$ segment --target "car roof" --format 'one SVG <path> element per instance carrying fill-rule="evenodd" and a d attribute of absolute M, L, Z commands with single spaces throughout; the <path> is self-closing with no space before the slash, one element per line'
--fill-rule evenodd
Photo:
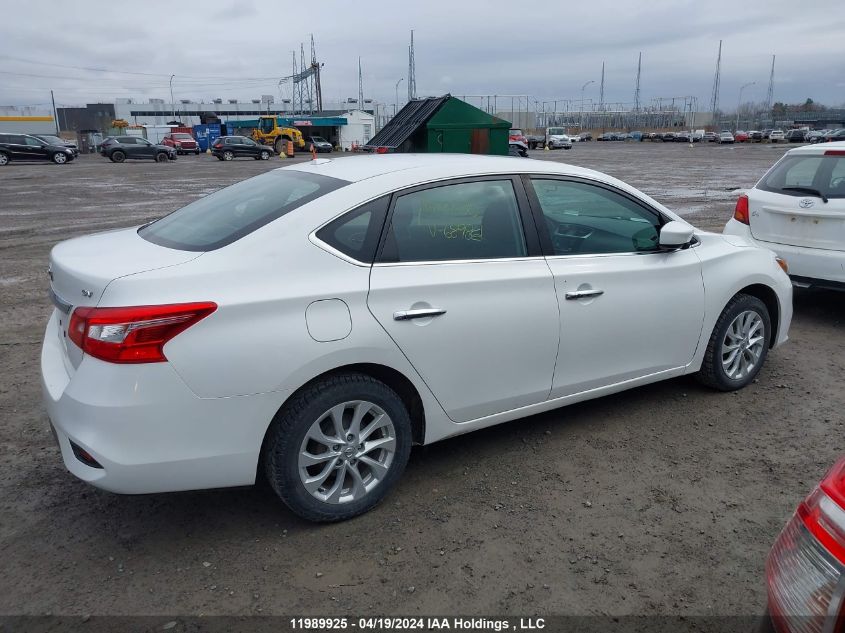
<path fill-rule="evenodd" d="M 822 155 L 829 150 L 837 150 L 841 151 L 845 150 L 845 141 L 833 141 L 831 142 L 819 143 L 807 145 L 803 145 L 789 150 L 787 153 L 791 155 L 798 154 L 807 154 L 811 155 L 815 154 Z"/>

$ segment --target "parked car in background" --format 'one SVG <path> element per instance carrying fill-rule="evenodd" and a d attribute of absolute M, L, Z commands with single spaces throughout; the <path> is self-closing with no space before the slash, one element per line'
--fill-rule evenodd
<path fill-rule="evenodd" d="M 588 132 L 583 132 L 585 133 L 581 133 L 577 136 L 579 136 L 581 142 L 588 142 L 593 140 L 593 138 L 592 134 Z"/>
<path fill-rule="evenodd" d="M 633 131 L 629 133 L 629 135 L 631 140 L 641 142 L 643 139 L 644 134 L 640 131 Z"/>
<path fill-rule="evenodd" d="M 617 140 L 617 134 L 613 132 L 605 132 L 597 137 L 596 141 L 613 141 Z"/>
<path fill-rule="evenodd" d="M 611 140 L 622 141 L 629 141 L 633 140 L 633 138 L 631 134 L 626 132 L 622 132 L 622 133 L 617 134 L 615 138 Z"/>
<path fill-rule="evenodd" d="M 666 132 L 661 135 L 661 138 L 663 142 L 674 142 L 674 140 L 676 136 L 676 134 L 672 132 Z"/>
<path fill-rule="evenodd" d="M 762 142 L 762 131 L 756 130 L 751 131 L 747 132 L 748 136 L 748 142 Z"/>
<path fill-rule="evenodd" d="M 508 147 L 508 155 L 526 158 L 528 157 L 528 147 L 526 143 L 518 141 L 509 140 Z"/>
<path fill-rule="evenodd" d="M 73 160 L 76 155 L 71 149 L 61 144 L 53 144 L 31 135 L 19 134 L 0 133 L 0 167 L 16 161 L 51 161 L 57 164 L 64 164 Z"/>
<path fill-rule="evenodd" d="M 749 134 L 742 130 L 737 130 L 733 135 L 735 142 L 740 143 L 745 142 L 749 140 Z"/>
<path fill-rule="evenodd" d="M 157 162 L 166 162 L 177 158 L 176 149 L 165 145 L 154 144 L 143 138 L 134 136 L 114 136 L 105 138 L 100 146 L 100 152 L 102 156 L 109 158 L 112 162 L 121 163 L 128 159 L 151 159 Z"/>
<path fill-rule="evenodd" d="M 697 129 L 692 134 L 692 138 L 693 142 L 703 142 L 706 132 L 704 129 Z"/>
<path fill-rule="evenodd" d="M 306 138 L 306 147 L 313 146 L 317 153 L 331 153 L 333 150 L 333 145 L 321 136 L 310 136 Z"/>
<path fill-rule="evenodd" d="M 509 141 L 515 142 L 522 143 L 528 146 L 528 142 L 527 138 L 521 129 L 517 128 L 513 128 L 509 130 Z"/>
<path fill-rule="evenodd" d="M 845 215 L 845 142 L 801 146 L 791 149 L 770 169 L 756 185 L 738 198 L 733 218 L 726 225 L 724 233 L 740 236 L 752 243 L 772 250 L 788 262 L 790 275 L 794 283 L 803 287 L 814 286 L 845 290 L 845 224 L 842 219 Z"/>
<path fill-rule="evenodd" d="M 685 142 L 687 143 L 692 142 L 692 134 L 687 131 L 682 131 L 675 134 L 674 138 L 674 142 Z"/>
<path fill-rule="evenodd" d="M 700 230 L 637 189 L 598 172 L 552 161 L 466 155 L 386 154 L 297 164 L 272 170 L 200 198 L 153 223 L 63 241 L 50 252 L 50 291 L 55 307 L 47 324 L 40 358 L 44 399 L 66 468 L 85 482 L 114 492 L 135 494 L 250 485 L 262 476 L 293 512 L 312 521 L 339 521 L 367 512 L 399 481 L 414 443 L 423 445 L 590 398 L 689 374 L 716 391 L 732 392 L 753 383 L 771 350 L 786 342 L 792 314 L 792 286 L 771 252 L 728 237 Z M 670 406 L 655 393 L 653 409 Z"/>
<path fill-rule="evenodd" d="M 793 143 L 805 142 L 807 135 L 807 131 L 802 129 L 792 129 L 787 132 L 784 139 L 788 142 Z"/>
<path fill-rule="evenodd" d="M 709 131 L 711 132 L 705 132 L 704 136 L 703 137 L 703 141 L 712 142 L 717 142 L 719 137 L 719 135 L 715 132 Z"/>
<path fill-rule="evenodd" d="M 33 134 L 29 135 L 32 136 L 43 141 L 49 145 L 54 146 L 64 147 L 70 150 L 74 157 L 75 158 L 79 156 L 79 152 L 77 144 L 75 142 L 67 140 L 55 135 L 47 134 Z"/>
<path fill-rule="evenodd" d="M 545 141 L 550 149 L 556 149 L 560 148 L 567 149 L 572 149 L 572 142 L 564 127 L 548 127 L 546 130 Z"/>
<path fill-rule="evenodd" d="M 830 131 L 826 129 L 821 130 L 812 130 L 808 132 L 805 138 L 806 142 L 813 143 L 824 142 L 824 136 Z"/>
<path fill-rule="evenodd" d="M 766 561 L 767 613 L 759 631 L 769 633 L 838 632 L 842 630 L 842 619 L 845 614 L 845 499 L 845 458 L 841 458 L 799 506 L 773 544 Z"/>
<path fill-rule="evenodd" d="M 769 141 L 772 143 L 777 143 L 785 140 L 785 135 L 782 130 L 776 129 L 777 130 L 772 130 L 769 136 Z"/>
<path fill-rule="evenodd" d="M 193 153 L 198 155 L 200 151 L 199 145 L 192 135 L 184 132 L 178 132 L 165 135 L 162 139 L 161 144 L 174 148 L 177 154 L 182 154 Z"/>
<path fill-rule="evenodd" d="M 729 131 L 723 131 L 719 133 L 717 142 L 720 144 L 733 144 L 735 140 L 733 134 Z"/>
<path fill-rule="evenodd" d="M 221 136 L 216 139 L 212 145 L 211 150 L 212 155 L 223 161 L 230 161 L 234 159 L 243 157 L 252 158 L 256 160 L 268 160 L 274 153 L 274 148 L 267 145 L 262 145 L 250 138 L 243 136 Z"/>
<path fill-rule="evenodd" d="M 823 142 L 830 142 L 834 141 L 845 140 L 845 128 L 836 130 L 832 130 L 826 133 L 823 137 Z"/>
<path fill-rule="evenodd" d="M 762 132 L 762 136 L 763 140 L 769 140 L 772 129 L 764 129 Z"/>

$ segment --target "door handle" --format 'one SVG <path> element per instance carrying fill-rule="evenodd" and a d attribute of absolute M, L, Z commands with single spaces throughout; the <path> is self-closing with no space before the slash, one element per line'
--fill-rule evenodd
<path fill-rule="evenodd" d="M 430 308 L 428 309 L 415 309 L 396 311 L 393 315 L 394 320 L 399 321 L 438 316 L 446 313 L 446 309 Z"/>
<path fill-rule="evenodd" d="M 574 300 L 586 298 L 599 296 L 605 293 L 600 289 L 587 289 L 585 290 L 578 290 L 565 293 L 565 298 L 568 300 Z"/>

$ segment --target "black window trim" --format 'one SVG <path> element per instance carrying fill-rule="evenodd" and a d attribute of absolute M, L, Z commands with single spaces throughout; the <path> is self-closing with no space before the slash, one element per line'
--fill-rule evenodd
<path fill-rule="evenodd" d="M 538 231 L 529 204 L 523 182 L 519 175 L 510 173 L 490 174 L 443 179 L 405 188 L 392 193 L 389 207 L 382 229 L 373 266 L 403 266 L 443 264 L 496 262 L 507 261 L 518 261 L 543 257 Z M 460 184 L 489 181 L 504 181 L 511 181 L 514 191 L 527 252 L 526 256 L 468 259 L 426 260 L 402 262 L 398 261 L 384 261 L 383 256 L 388 230 L 391 224 L 396 203 L 399 197 L 421 191 Z"/>
<path fill-rule="evenodd" d="M 657 217 L 660 227 L 672 220 L 658 210 L 637 197 L 629 193 L 602 181 L 572 175 L 541 173 L 529 173 L 522 175 L 523 182 L 534 217 L 535 227 L 541 222 L 545 222 L 543 211 L 533 186 L 532 179 L 543 180 L 555 180 L 579 183 L 598 187 L 619 195 L 634 203 L 644 211 Z M 665 252 L 658 249 L 651 251 L 623 251 L 615 253 L 580 253 L 564 255 L 555 253 L 551 239 L 547 232 L 539 231 L 543 253 L 546 258 L 573 258 L 641 255 L 665 254 Z M 695 237 L 692 246 L 697 244 Z"/>

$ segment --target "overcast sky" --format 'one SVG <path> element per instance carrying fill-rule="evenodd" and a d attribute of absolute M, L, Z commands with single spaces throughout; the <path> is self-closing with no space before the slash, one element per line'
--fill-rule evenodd
<path fill-rule="evenodd" d="M 830 105 L 845 105 L 845 14 L 842 0 L 594 0 L 579 3 L 548 0 L 517 2 L 462 0 L 289 2 L 257 0 L 186 2 L 142 0 L 136 2 L 39 0 L 32 2 L 2 0 L 0 28 L 0 104 L 49 104 L 51 87 L 60 106 L 98 101 L 111 102 L 117 97 L 169 99 L 168 79 L 173 74 L 174 99 L 256 98 L 263 94 L 289 97 L 290 88 L 278 86 L 278 78 L 291 74 L 291 52 L 313 35 L 323 70 L 324 101 L 338 101 L 358 94 L 357 59 L 362 58 L 365 97 L 393 104 L 395 82 L 401 78 L 400 103 L 406 97 L 408 32 L 415 30 L 417 95 L 529 95 L 531 100 L 580 99 L 582 85 L 592 79 L 584 98 L 598 100 L 601 65 L 605 61 L 605 102 L 633 102 L 638 52 L 642 52 L 641 102 L 648 105 L 655 97 L 697 96 L 700 111 L 709 108 L 719 38 L 723 40 L 720 106 L 726 111 L 736 108 L 740 84 L 757 82 L 743 92 L 743 101 L 765 101 L 772 58 L 776 54 L 774 101 L 797 102 L 809 97 Z"/>

